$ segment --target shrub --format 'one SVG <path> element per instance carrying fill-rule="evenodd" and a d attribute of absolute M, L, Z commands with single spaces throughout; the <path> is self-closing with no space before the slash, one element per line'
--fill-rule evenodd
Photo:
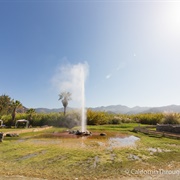
<path fill-rule="evenodd" d="M 122 118 L 117 116 L 113 117 L 109 122 L 109 124 L 121 124 L 122 122 Z"/>
<path fill-rule="evenodd" d="M 99 125 L 108 124 L 110 120 L 110 115 L 108 113 L 104 112 L 96 112 L 91 110 L 87 110 L 87 124 L 90 125 Z"/>
<path fill-rule="evenodd" d="M 157 114 L 152 113 L 148 113 L 146 114 L 141 114 L 135 115 L 132 117 L 134 121 L 139 123 L 144 124 L 155 125 L 160 122 L 163 117 L 164 116 L 160 113 L 155 113 Z"/>
<path fill-rule="evenodd" d="M 161 122 L 164 124 L 180 124 L 180 118 L 179 114 L 175 113 L 165 113 L 163 118 Z"/>

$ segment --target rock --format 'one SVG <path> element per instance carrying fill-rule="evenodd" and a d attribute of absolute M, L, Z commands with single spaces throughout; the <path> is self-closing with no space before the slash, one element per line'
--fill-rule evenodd
<path fill-rule="evenodd" d="M 106 133 L 100 133 L 100 136 L 106 136 Z"/>
<path fill-rule="evenodd" d="M 82 131 L 81 133 L 78 129 L 75 133 L 75 135 L 82 135 Z"/>
<path fill-rule="evenodd" d="M 18 137 L 20 136 L 16 133 L 10 133 L 6 134 L 6 137 Z"/>
<path fill-rule="evenodd" d="M 84 132 L 81 134 L 84 136 L 88 136 L 92 135 L 92 133 L 88 131 Z"/>

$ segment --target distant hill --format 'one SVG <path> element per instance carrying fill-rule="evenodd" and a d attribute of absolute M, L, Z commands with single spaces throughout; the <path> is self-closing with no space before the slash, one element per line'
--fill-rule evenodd
<path fill-rule="evenodd" d="M 131 108 L 126 106 L 120 105 L 112 105 L 108 106 L 104 106 L 92 108 L 88 108 L 91 109 L 93 111 L 102 111 L 110 113 L 119 114 L 130 114 L 147 113 L 152 113 L 173 112 L 180 113 L 180 105 L 173 105 L 158 107 L 142 107 L 136 106 Z M 63 112 L 64 109 L 62 108 L 49 109 L 47 108 L 36 108 L 36 112 L 38 113 L 42 113 L 59 112 Z M 68 107 L 67 110 L 68 111 L 73 110 L 73 108 Z"/>
<path fill-rule="evenodd" d="M 155 107 L 150 108 L 147 110 L 143 112 L 145 113 L 150 113 L 165 112 L 169 112 L 180 113 L 180 105 L 169 105 L 169 106 Z"/>
<path fill-rule="evenodd" d="M 37 113 L 45 113 L 58 112 L 63 112 L 64 110 L 64 108 L 55 108 L 51 109 L 45 108 L 37 108 L 35 109 Z M 73 109 L 74 108 L 71 108 L 67 107 L 67 111 L 69 111 Z"/>
<path fill-rule="evenodd" d="M 58 108 L 60 109 L 56 108 L 52 109 L 44 108 L 37 108 L 35 109 L 37 113 L 44 113 L 57 112 L 61 112 L 64 110 L 62 108 Z"/>
<path fill-rule="evenodd" d="M 135 114 L 140 113 L 149 109 L 148 107 L 141 107 L 137 106 L 132 108 L 126 106 L 120 105 L 112 105 L 110 106 L 105 106 L 107 107 L 101 106 L 103 107 L 90 108 L 91 110 L 96 111 L 100 111 L 111 112 L 115 113 L 119 114 L 117 113 L 124 114 Z"/>
<path fill-rule="evenodd" d="M 180 113 L 180 105 L 173 105 L 158 107 L 142 107 L 136 106 L 131 108 L 126 106 L 118 105 L 111 105 L 113 106 L 99 107 L 95 108 L 91 108 L 92 110 L 97 111 L 101 111 L 110 112 L 108 111 L 115 113 L 126 114 L 130 114 L 147 113 L 158 113 L 169 112 L 173 112 Z"/>

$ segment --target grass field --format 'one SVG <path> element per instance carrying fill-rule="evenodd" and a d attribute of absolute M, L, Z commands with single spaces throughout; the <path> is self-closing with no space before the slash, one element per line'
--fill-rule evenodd
<path fill-rule="evenodd" d="M 106 138 L 98 136 L 95 138 L 91 137 L 85 138 L 80 138 L 72 137 L 68 138 L 56 136 L 56 135 L 66 130 L 62 128 L 52 128 L 42 131 L 22 133 L 17 137 L 5 137 L 3 142 L 0 145 L 0 174 L 10 176 L 15 175 L 19 175 L 27 177 L 47 179 L 51 180 L 56 179 L 113 179 L 135 177 L 142 177 L 147 174 L 138 172 L 140 170 L 147 171 L 151 170 L 154 171 L 159 169 L 168 171 L 180 171 L 180 141 L 175 139 L 170 139 L 162 137 L 152 137 L 139 133 L 132 132 L 133 128 L 139 124 L 129 124 L 94 126 L 88 126 L 88 130 L 94 133 L 99 133 L 103 132 L 107 134 Z M 123 146 L 113 147 L 108 144 L 108 139 L 111 137 L 122 137 L 128 136 L 132 135 L 141 138 L 137 141 L 135 146 Z M 7 129 L 1 129 L 1 131 L 7 132 Z"/>

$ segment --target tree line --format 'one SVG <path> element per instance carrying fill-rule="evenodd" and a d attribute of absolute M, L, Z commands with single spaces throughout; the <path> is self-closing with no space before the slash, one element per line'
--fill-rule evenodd
<path fill-rule="evenodd" d="M 64 112 L 54 113 L 36 113 L 35 109 L 32 108 L 28 109 L 24 107 L 20 101 L 12 99 L 7 95 L 4 94 L 0 96 L 0 117 L 4 122 L 5 126 L 14 126 L 16 120 L 21 119 L 25 119 L 29 120 L 31 126 L 35 126 L 52 125 L 50 126 L 66 127 L 71 128 L 77 126 L 81 124 L 81 117 L 80 113 L 76 111 L 66 112 L 66 108 L 70 99 L 70 93 L 60 93 L 59 97 L 64 107 Z M 106 112 L 102 112 L 92 111 L 91 109 L 87 109 L 87 125 L 99 125 L 110 124 L 133 123 L 139 123 L 143 124 L 156 125 L 157 123 L 172 124 L 180 124 L 180 114 L 176 113 L 157 113 L 137 114 L 133 115 L 121 114 L 113 114 Z"/>
<path fill-rule="evenodd" d="M 15 100 L 13 99 L 9 96 L 5 94 L 4 94 L 0 96 L 0 118 L 3 119 L 2 117 L 4 116 L 4 117 L 6 116 L 11 118 L 8 118 L 8 124 L 9 126 L 13 126 L 15 123 L 17 113 L 24 113 L 26 111 L 27 116 L 28 120 L 32 121 L 32 114 L 35 113 L 35 109 L 32 108 L 28 109 L 25 110 L 25 108 L 19 100 Z"/>

